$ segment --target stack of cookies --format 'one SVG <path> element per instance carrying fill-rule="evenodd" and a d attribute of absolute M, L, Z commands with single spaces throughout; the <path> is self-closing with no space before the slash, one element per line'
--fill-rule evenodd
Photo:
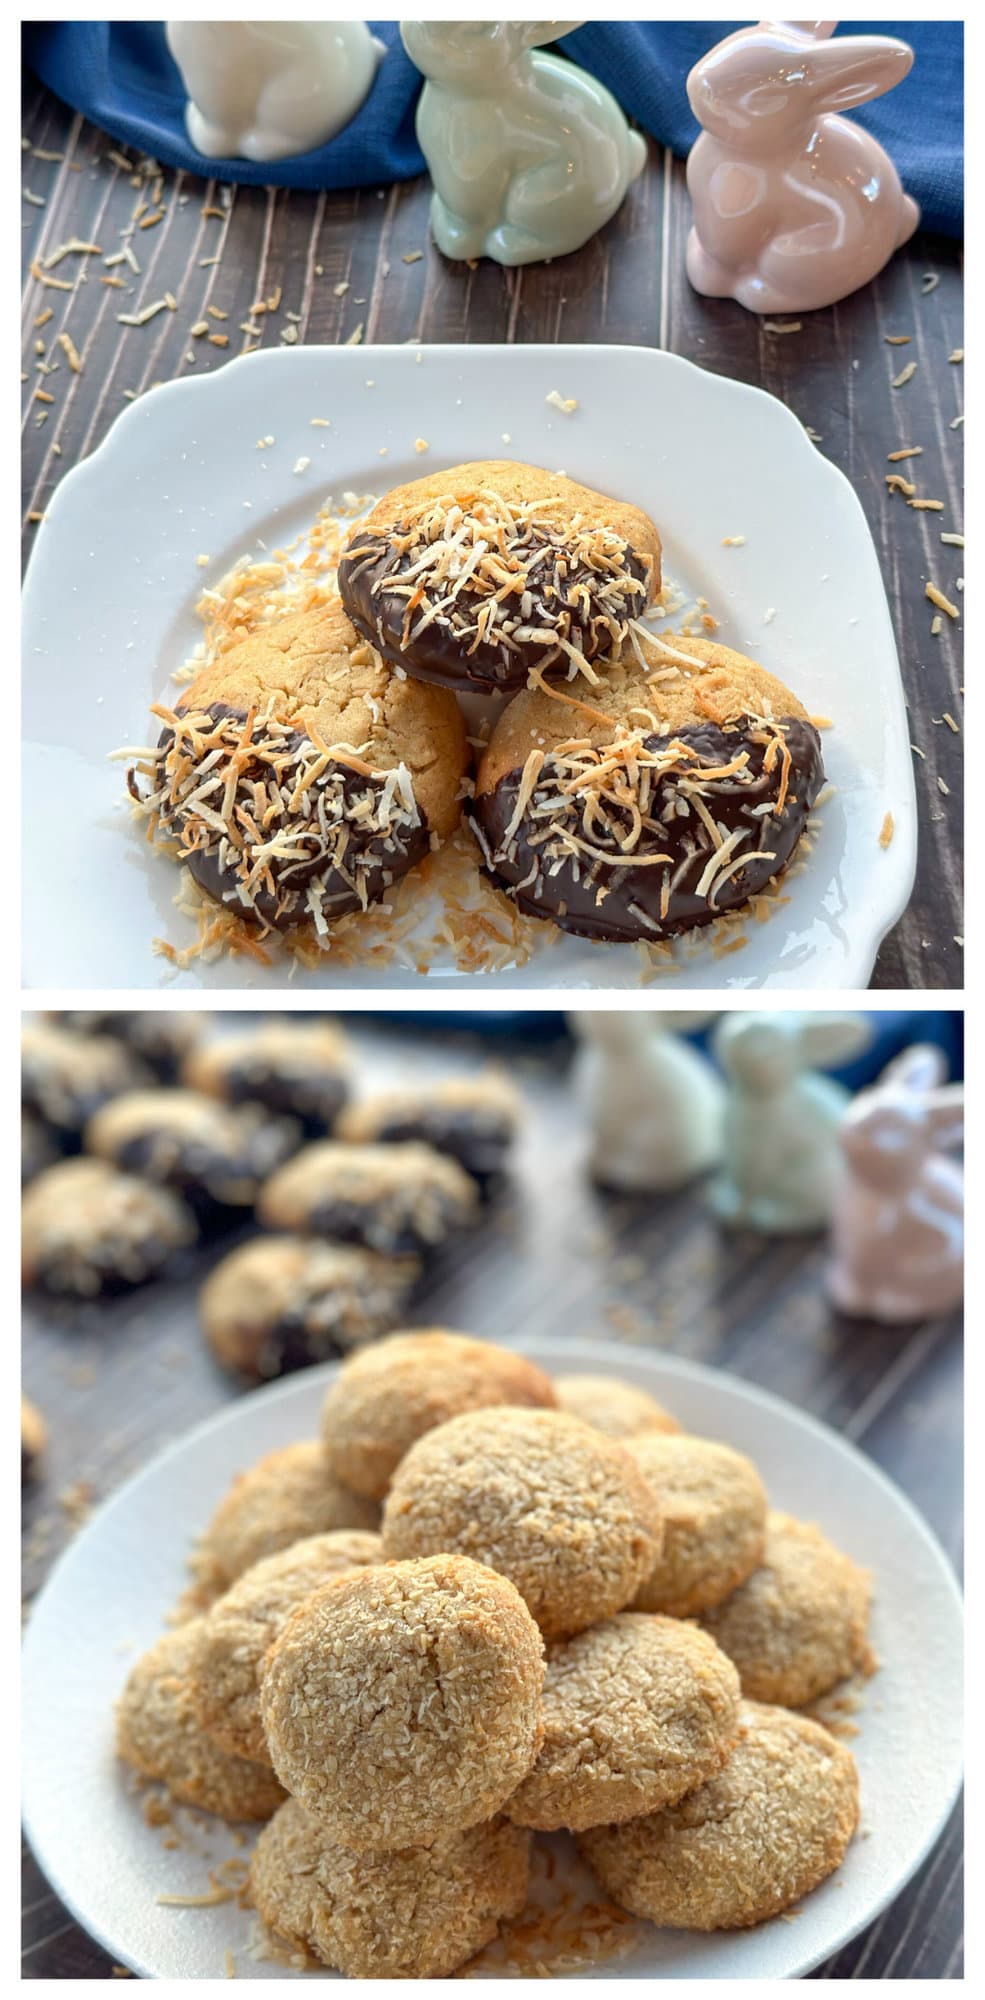
<path fill-rule="evenodd" d="M 320 1439 L 275 1453 L 235 1481 L 196 1549 L 194 1610 L 133 1671 L 119 1709 L 120 1754 L 175 1795 L 228 1818 L 270 1819 L 252 1855 L 249 1897 L 267 1926 L 298 1953 L 355 1977 L 441 1977 L 460 1968 L 526 1905 L 531 1844 L 539 1834 L 567 1829 L 611 1899 L 661 1927 L 707 1930 L 748 1927 L 787 1910 L 838 1868 L 858 1822 L 858 1781 L 851 1752 L 803 1709 L 853 1672 L 868 1671 L 869 1580 L 815 1528 L 771 1511 L 755 1466 L 731 1447 L 687 1434 L 649 1395 L 609 1378 L 551 1378 L 519 1356 L 441 1329 L 391 1337 L 345 1362 L 325 1401 Z"/>
<path fill-rule="evenodd" d="M 455 830 L 466 804 L 480 866 L 522 911 L 589 938 L 650 942 L 705 924 L 757 894 L 790 861 L 823 781 L 819 737 L 799 699 L 753 660 L 701 638 L 660 639 L 643 619 L 662 588 L 659 530 L 640 509 L 537 467 L 501 460 L 457 466 L 391 491 L 350 532 L 338 565 L 337 598 L 260 625 L 202 670 L 173 707 L 154 708 L 163 733 L 130 772 L 130 795 L 151 829 L 186 865 L 198 889 L 254 931 L 303 934 L 309 945 L 328 950 L 338 920 L 379 903 Z M 489 697 L 475 772 L 460 698 Z"/>

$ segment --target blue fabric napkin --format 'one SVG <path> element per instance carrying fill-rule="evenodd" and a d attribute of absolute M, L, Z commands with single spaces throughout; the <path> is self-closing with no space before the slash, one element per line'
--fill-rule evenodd
<path fill-rule="evenodd" d="M 323 148 L 275 164 L 207 161 L 191 147 L 184 126 L 184 92 L 159 22 L 31 22 L 24 27 L 25 62 L 50 89 L 114 138 L 169 165 L 206 176 L 252 184 L 308 188 L 374 186 L 408 178 L 425 169 L 414 133 L 414 113 L 421 79 L 402 49 L 397 22 L 370 23 L 388 48 L 369 97 L 348 127 Z M 925 228 L 959 236 L 963 217 L 963 25 L 960 21 L 844 23 L 841 32 L 897 34 L 915 49 L 915 63 L 909 77 L 893 91 L 852 115 L 890 151 L 906 187 L 920 204 Z M 660 143 L 684 156 L 698 132 L 683 89 L 687 71 L 709 47 L 743 23 L 653 21 L 588 23 L 557 46 L 606 84 L 629 115 Z"/>

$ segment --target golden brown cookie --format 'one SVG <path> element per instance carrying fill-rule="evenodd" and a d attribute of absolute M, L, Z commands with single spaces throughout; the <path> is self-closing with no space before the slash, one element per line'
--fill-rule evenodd
<path fill-rule="evenodd" d="M 161 1008 L 134 1010 L 70 1010 L 54 1014 L 50 1017 L 63 1027 L 85 1037 L 107 1037 L 121 1043 L 162 1082 L 176 1082 L 181 1065 L 204 1034 L 208 1017 L 187 1009 L 166 1011 Z"/>
<path fill-rule="evenodd" d="M 624 1441 L 652 1430 L 675 1434 L 681 1428 L 676 1419 L 649 1393 L 615 1377 L 589 1374 L 555 1376 L 554 1385 L 559 1408 L 614 1438 Z"/>
<path fill-rule="evenodd" d="M 346 1106 L 336 1125 L 337 1137 L 357 1144 L 423 1142 L 452 1157 L 482 1186 L 501 1174 L 521 1116 L 521 1100 L 507 1080 L 497 1075 L 459 1076 L 436 1083 L 395 1087 Z"/>
<path fill-rule="evenodd" d="M 197 1224 L 187 1205 L 171 1192 L 119 1171 L 103 1160 L 81 1157 L 62 1161 L 40 1173 L 25 1191 L 22 1202 L 22 1277 L 25 1285 L 37 1285 L 55 1295 L 85 1300 L 129 1290 L 160 1274 L 198 1236 Z"/>
<path fill-rule="evenodd" d="M 192 1620 L 160 1638 L 133 1668 L 117 1709 L 117 1746 L 119 1755 L 143 1776 L 162 1781 L 175 1799 L 232 1820 L 267 1820 L 284 1798 L 282 1789 L 269 1767 L 222 1750 L 201 1727 L 192 1704 L 187 1671 L 199 1621 Z"/>
<path fill-rule="evenodd" d="M 21 1478 L 23 1483 L 38 1476 L 48 1441 L 48 1431 L 44 1418 L 35 1404 L 22 1395 L 20 1404 L 21 1416 Z"/>
<path fill-rule="evenodd" d="M 379 1507 L 342 1487 L 329 1472 L 319 1441 L 301 1442 L 276 1450 L 236 1477 L 217 1509 L 196 1550 L 193 1565 L 201 1596 L 211 1601 L 256 1562 L 309 1536 L 345 1529 L 375 1530 L 379 1522 Z"/>
<path fill-rule="evenodd" d="M 479 461 L 453 467 L 390 491 L 352 531 L 339 563 L 338 586 L 352 623 L 388 661 L 418 678 L 461 690 L 505 691 L 523 687 L 532 673 L 592 673 L 591 662 L 616 652 L 660 585 L 660 540 L 654 525 L 642 511 L 544 469 L 508 461 Z"/>
<path fill-rule="evenodd" d="M 452 1549 L 486 1564 L 512 1580 L 547 1638 L 571 1635 L 625 1608 L 652 1567 L 661 1546 L 661 1512 L 649 1485 L 627 1448 L 571 1417 L 552 1410 L 500 1408 L 464 1413 L 421 1437 L 398 1466 L 384 1511 L 383 1534 L 387 1558 L 425 1556 Z"/>
<path fill-rule="evenodd" d="M 294 1543 L 249 1568 L 194 1626 L 187 1667 L 190 1696 L 198 1721 L 216 1743 L 231 1754 L 267 1764 L 271 1761 L 260 1717 L 259 1686 L 262 1667 L 268 1649 L 298 1605 L 332 1577 L 382 1561 L 382 1543 L 378 1534 L 357 1530 L 343 1530 L 315 1536 Z"/>
<path fill-rule="evenodd" d="M 229 1211 L 252 1207 L 262 1183 L 297 1149 L 302 1135 L 295 1120 L 273 1118 L 255 1106 L 233 1107 L 222 1105 L 194 1090 L 157 1088 L 123 1093 L 100 1108 L 85 1127 L 86 1150 L 146 1180 L 180 1193 L 204 1220 L 214 1221 Z"/>
<path fill-rule="evenodd" d="M 260 1017 L 234 1033 L 197 1045 L 185 1059 L 181 1079 L 187 1087 L 230 1104 L 258 1104 L 273 1113 L 299 1119 L 308 1133 L 320 1137 L 330 1130 L 348 1095 L 348 1059 L 345 1038 L 332 1023 L 293 1017 L 289 1022 Z"/>
<path fill-rule="evenodd" d="M 134 1052 L 109 1034 L 89 1035 L 74 1031 L 70 1026 L 47 1021 L 32 1021 L 23 1026 L 21 1038 L 22 1100 L 25 1108 L 42 1119 L 46 1128 L 66 1143 L 67 1150 L 77 1150 L 85 1124 L 101 1105 L 124 1091 L 136 1089 L 152 1081 L 150 1073 Z"/>
<path fill-rule="evenodd" d="M 291 1944 L 351 1978 L 445 1978 L 495 1936 L 500 1922 L 520 1914 L 526 1900 L 530 1836 L 501 1818 L 432 1844 L 373 1855 L 339 1846 L 323 1824 L 293 1799 L 284 1804 L 258 1840 L 251 1862 L 250 1897 L 264 1922 Z"/>
<path fill-rule="evenodd" d="M 172 709 L 153 710 L 164 726 L 155 754 L 130 773 L 131 795 L 162 838 L 174 843 L 200 889 L 247 921 L 286 931 L 302 925 L 324 942 L 335 919 L 378 900 L 454 828 L 459 818 L 461 787 L 467 761 L 464 725 L 452 695 L 401 679 L 354 630 L 337 600 L 259 627 L 202 671 Z"/>
<path fill-rule="evenodd" d="M 395 1324 L 421 1267 L 414 1257 L 384 1257 L 360 1246 L 289 1236 L 271 1235 L 254 1238 L 231 1252 L 210 1273 L 201 1290 L 198 1307 L 207 1342 L 221 1363 L 253 1381 L 265 1380 L 326 1359 L 365 1340 L 373 1339 Z"/>
<path fill-rule="evenodd" d="M 394 1334 L 345 1361 L 323 1404 L 321 1432 L 327 1463 L 340 1482 L 356 1492 L 382 1499 L 402 1458 L 421 1435 L 465 1411 L 500 1405 L 554 1407 L 554 1391 L 548 1376 L 523 1357 L 495 1345 L 439 1328 Z"/>
<path fill-rule="evenodd" d="M 341 1241 L 361 1243 L 386 1255 L 411 1256 L 435 1249 L 451 1234 L 473 1220 L 477 1206 L 476 1185 L 455 1161 L 425 1145 L 352 1146 L 326 1140 L 306 1147 L 273 1176 L 260 1193 L 257 1216 L 266 1227 L 328 1236 Z"/>
<path fill-rule="evenodd" d="M 706 1613 L 702 1623 L 737 1666 L 745 1696 L 797 1709 L 813 1701 L 852 1673 L 871 1671 L 873 1663 L 866 1636 L 872 1579 L 829 1542 L 817 1527 L 773 1511 L 768 1517 L 765 1548 L 761 1564 L 724 1602 Z"/>
<path fill-rule="evenodd" d="M 545 917 L 576 934 L 619 941 L 653 941 L 708 922 L 762 890 L 790 861 L 824 779 L 819 738 L 798 697 L 758 664 L 723 646 L 677 637 L 628 650 L 597 687 L 524 690 L 502 713 L 479 764 L 471 816 L 488 875 L 529 915 Z"/>
<path fill-rule="evenodd" d="M 741 1737 L 722 1771 L 672 1808 L 616 1826 L 599 1827 L 580 1835 L 578 1846 L 608 1894 L 629 1911 L 662 1927 L 705 1931 L 751 1927 L 791 1907 L 833 1873 L 841 1863 L 858 1822 L 858 1779 L 852 1754 L 816 1722 L 783 1709 L 747 1703 L 743 1706 Z"/>
<path fill-rule="evenodd" d="M 292 1795 L 320 1818 L 335 1839 L 359 1850 L 424 1845 L 494 1817 L 531 1767 L 541 1744 L 542 1639 L 518 1593 L 506 1579 L 459 1555 L 442 1556 L 367 1569 L 330 1581 L 296 1609 L 267 1654 L 261 1680 L 261 1716 L 274 1769 Z"/>
<path fill-rule="evenodd" d="M 680 1620 L 634 1612 L 625 1612 L 549 1649 L 544 1694 L 544 1739 L 536 1765 L 505 1807 L 516 1823 L 541 1830 L 586 1828 L 634 1818 L 676 1802 L 721 1769 L 738 1735 L 740 1688 L 734 1666 L 697 1626 Z"/>
<path fill-rule="evenodd" d="M 627 1445 L 654 1496 L 664 1524 L 663 1548 L 634 1599 L 634 1608 L 686 1618 L 717 1604 L 750 1575 L 761 1559 L 764 1545 L 767 1504 L 764 1487 L 751 1460 L 722 1444 L 684 1434 L 665 1435 L 652 1430 L 629 1441 Z"/>

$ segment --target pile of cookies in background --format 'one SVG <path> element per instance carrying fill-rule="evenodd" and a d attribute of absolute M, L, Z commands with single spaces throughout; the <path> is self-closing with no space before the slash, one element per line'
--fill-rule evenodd
<path fill-rule="evenodd" d="M 319 1435 L 275 1451 L 237 1476 L 191 1554 L 192 1582 L 169 1630 L 131 1670 L 117 1710 L 117 1748 L 125 1762 L 176 1800 L 232 1821 L 269 1822 L 235 1877 L 240 1900 L 292 1965 L 325 1964 L 352 1976 L 441 1977 L 461 1969 L 504 1928 L 536 1972 L 541 1919 L 529 1886 L 546 1873 L 544 1839 L 568 1832 L 598 1885 L 587 1902 L 589 1932 L 606 1912 L 680 1930 L 741 1929 L 787 1911 L 838 1869 L 858 1823 L 857 1773 L 849 1748 L 806 1710 L 851 1675 L 873 1671 L 867 1628 L 871 1580 L 814 1527 L 773 1511 L 754 1464 L 726 1444 L 686 1434 L 653 1397 L 614 1378 L 549 1376 L 519 1355 L 451 1332 L 395 1334 L 349 1357 L 324 1397 Z"/>
<path fill-rule="evenodd" d="M 74 1316 L 153 1281 L 201 1269 L 200 1324 L 217 1360 L 250 1383 L 325 1359 L 396 1326 L 430 1259 L 453 1234 L 482 1220 L 483 1200 L 501 1175 L 519 1119 L 521 1099 L 499 1074 L 475 1071 L 418 1088 L 412 1084 L 360 1097 L 344 1036 L 330 1020 L 264 1017 L 217 1035 L 214 1016 L 149 1012 L 49 1016 L 26 1023 L 22 1038 L 22 1272 L 47 1309 Z M 44 1420 L 28 1407 L 22 1429 L 24 1471 L 38 1465 Z"/>

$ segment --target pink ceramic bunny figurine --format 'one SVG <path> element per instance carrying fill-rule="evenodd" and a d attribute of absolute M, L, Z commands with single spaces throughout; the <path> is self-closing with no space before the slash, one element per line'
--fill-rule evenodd
<path fill-rule="evenodd" d="M 874 1087 L 856 1097 L 840 1133 L 844 1164 L 832 1217 L 833 1255 L 828 1273 L 828 1294 L 843 1312 L 893 1323 L 913 1321 L 944 1313 L 960 1303 L 963 1285 L 963 1176 L 961 1168 L 934 1148 L 951 1149 L 961 1144 L 963 1087 L 941 1083 L 946 1068 L 937 1049 L 917 1044 L 890 1064 Z"/>
<path fill-rule="evenodd" d="M 914 58 L 906 43 L 864 34 L 827 40 L 837 23 L 763 23 L 728 36 L 695 65 L 687 80 L 688 98 L 703 131 L 688 156 L 687 179 L 695 216 L 687 247 L 687 273 L 694 288 L 709 296 L 731 296 L 755 313 L 806 311 L 836 302 L 873 278 L 918 226 L 920 209 L 903 190 L 893 162 L 873 137 L 837 114 L 885 93 L 906 76 Z"/>

